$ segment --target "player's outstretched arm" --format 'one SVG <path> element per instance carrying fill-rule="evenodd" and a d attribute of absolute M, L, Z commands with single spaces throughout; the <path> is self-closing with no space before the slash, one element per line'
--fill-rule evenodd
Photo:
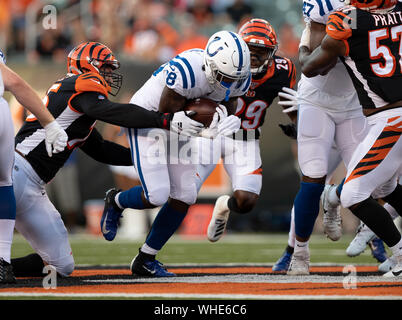
<path fill-rule="evenodd" d="M 85 142 L 80 148 L 84 152 L 93 159 L 105 164 L 121 166 L 128 166 L 132 165 L 132 160 L 131 156 L 130 149 L 125 147 L 121 145 L 110 141 L 104 140 L 100 133 L 95 129 L 93 130 Z"/>
<path fill-rule="evenodd" d="M 306 46 L 301 46 L 299 49 L 299 59 L 301 64 L 302 72 L 306 77 L 313 77 L 321 74 L 325 74 L 336 62 L 339 56 L 344 56 L 346 52 L 346 48 L 343 42 L 339 40 L 334 39 L 326 35 L 323 40 L 320 46 L 311 52 L 311 50 Z"/>
<path fill-rule="evenodd" d="M 0 63 L 0 69 L 3 77 L 5 88 L 6 90 L 11 92 L 15 97 L 20 104 L 34 114 L 43 127 L 55 120 L 48 110 L 43 105 L 42 101 L 30 85 L 17 74 L 12 70 L 4 64 Z"/>
<path fill-rule="evenodd" d="M 92 118 L 123 127 L 130 128 L 161 128 L 176 131 L 176 124 L 180 117 L 181 128 L 185 130 L 188 126 L 196 133 L 200 131 L 199 126 L 203 127 L 202 125 L 190 119 L 189 117 L 185 118 L 181 117 L 183 112 L 182 111 L 175 113 L 166 113 L 150 111 L 133 104 L 128 104 L 116 103 L 109 100 L 104 96 L 96 92 L 85 92 L 78 95 L 71 102 L 74 108 L 83 112 Z"/>
<path fill-rule="evenodd" d="M 0 69 L 3 78 L 5 89 L 13 94 L 19 103 L 33 114 L 34 114 L 46 132 L 45 144 L 49 157 L 51 157 L 53 153 L 57 153 L 63 151 L 67 144 L 68 137 L 66 133 L 56 121 L 52 115 L 43 104 L 42 101 L 30 85 L 12 70 L 2 63 L 0 63 Z"/>

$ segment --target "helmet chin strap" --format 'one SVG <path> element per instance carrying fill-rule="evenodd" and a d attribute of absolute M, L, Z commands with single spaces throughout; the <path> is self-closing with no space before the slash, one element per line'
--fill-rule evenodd
<path fill-rule="evenodd" d="M 224 101 L 228 101 L 230 96 L 230 92 L 231 92 L 230 88 L 232 84 L 233 83 L 229 83 L 227 82 L 221 81 L 221 84 L 226 88 L 227 88 L 225 95 L 225 97 Z"/>

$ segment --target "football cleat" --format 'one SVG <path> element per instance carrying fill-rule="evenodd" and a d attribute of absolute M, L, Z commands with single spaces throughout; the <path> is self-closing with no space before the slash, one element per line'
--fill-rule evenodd
<path fill-rule="evenodd" d="M 152 260 L 148 260 L 141 258 L 141 256 L 139 253 L 132 261 L 130 267 L 132 274 L 137 276 L 156 277 L 172 277 L 177 276 L 173 273 L 169 272 L 163 264 L 156 259 Z"/>
<path fill-rule="evenodd" d="M 4 260 L 3 258 L 0 258 L 0 284 L 11 284 L 16 283 L 16 279 L 13 272 L 12 267 L 12 265 Z"/>
<path fill-rule="evenodd" d="M 391 256 L 381 264 L 379 265 L 378 270 L 380 272 L 385 273 L 389 272 L 389 271 L 396 266 L 397 262 L 394 256 Z"/>
<path fill-rule="evenodd" d="M 369 246 L 371 250 L 372 254 L 372 255 L 377 261 L 381 263 L 387 260 L 387 253 L 384 246 L 383 242 L 380 238 L 376 237 L 369 242 Z"/>
<path fill-rule="evenodd" d="M 394 261 L 396 261 L 396 265 L 389 271 L 383 275 L 384 277 L 391 278 L 398 277 L 402 277 L 402 255 L 397 255 L 399 256 L 394 256 Z"/>
<path fill-rule="evenodd" d="M 114 200 L 116 194 L 122 191 L 112 188 L 106 192 L 104 209 L 103 212 L 100 224 L 102 234 L 106 240 L 110 241 L 114 240 L 115 236 L 116 236 L 119 223 L 119 220 L 122 215 L 122 210 L 116 204 Z"/>
<path fill-rule="evenodd" d="M 362 222 L 361 222 L 357 230 L 356 236 L 355 237 L 351 242 L 346 250 L 346 254 L 350 257 L 354 257 L 360 255 L 366 248 L 368 244 L 375 236 L 374 232 L 373 232 Z"/>
<path fill-rule="evenodd" d="M 208 226 L 207 235 L 209 241 L 214 242 L 218 241 L 223 235 L 226 228 L 227 222 L 229 217 L 230 211 L 227 204 L 230 196 L 224 195 L 218 198 L 215 204 L 214 208 L 210 222 Z"/>
<path fill-rule="evenodd" d="M 272 268 L 272 271 L 277 272 L 287 272 L 292 258 L 292 254 L 288 252 L 285 249 L 285 251 Z"/>
<path fill-rule="evenodd" d="M 323 221 L 324 231 L 328 238 L 332 240 L 332 241 L 336 241 L 340 239 L 342 235 L 342 220 L 340 210 L 340 205 L 335 206 L 331 205 L 328 199 L 328 195 L 331 189 L 338 187 L 335 185 L 326 185 L 323 192 L 321 197 L 321 201 L 323 209 Z"/>
<path fill-rule="evenodd" d="M 287 275 L 309 275 L 309 268 L 310 258 L 309 253 L 308 251 L 304 251 L 298 253 L 294 252 L 287 273 Z"/>

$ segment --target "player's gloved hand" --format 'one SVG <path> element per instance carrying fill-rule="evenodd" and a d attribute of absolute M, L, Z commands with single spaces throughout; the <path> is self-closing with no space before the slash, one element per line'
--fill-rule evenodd
<path fill-rule="evenodd" d="M 228 116 L 227 108 L 223 105 L 219 105 L 219 108 L 217 108 L 217 111 L 219 115 L 219 120 L 217 126 L 217 133 L 222 135 L 227 136 L 231 135 L 239 130 L 241 125 L 241 121 L 239 117 L 232 115 Z"/>
<path fill-rule="evenodd" d="M 52 121 L 52 122 L 48 124 L 44 127 L 45 131 L 45 144 L 47 152 L 50 158 L 51 157 L 53 152 L 55 154 L 61 152 L 65 149 L 68 140 L 68 136 L 67 134 L 63 129 L 57 122 L 58 121 Z"/>
<path fill-rule="evenodd" d="M 278 93 L 279 97 L 283 98 L 286 100 L 281 100 L 277 103 L 280 105 L 287 108 L 282 111 L 283 113 L 287 113 L 298 110 L 298 104 L 297 91 L 294 90 L 290 88 L 284 87 L 283 87 L 281 92 Z"/>
<path fill-rule="evenodd" d="M 218 136 L 218 129 L 217 127 L 219 119 L 219 113 L 217 112 L 215 112 L 213 118 L 213 119 L 209 127 L 205 128 L 200 132 L 200 136 L 205 138 L 212 139 Z M 219 108 L 218 106 L 217 110 Z"/>
<path fill-rule="evenodd" d="M 279 126 L 282 130 L 284 134 L 293 139 L 297 139 L 297 129 L 296 124 L 292 123 L 284 125 L 285 124 L 279 124 Z"/>
<path fill-rule="evenodd" d="M 191 119 L 191 117 L 197 113 L 194 111 L 180 111 L 175 113 L 174 114 L 170 124 L 170 130 L 179 134 L 189 136 L 197 136 L 205 126 L 201 123 Z"/>

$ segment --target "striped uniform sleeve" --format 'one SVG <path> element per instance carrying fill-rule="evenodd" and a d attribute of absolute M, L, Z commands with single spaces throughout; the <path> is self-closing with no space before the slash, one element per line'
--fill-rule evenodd
<path fill-rule="evenodd" d="M 193 67 L 190 62 L 188 56 L 179 55 L 169 61 L 164 71 L 165 81 L 166 86 L 173 90 L 179 94 L 185 97 L 187 96 L 186 92 L 191 89 L 195 88 L 195 75 Z"/>
<path fill-rule="evenodd" d="M 288 78 L 289 84 L 288 82 L 288 87 L 293 89 L 295 87 L 296 83 L 296 67 L 295 65 L 290 59 L 286 58 L 285 59 L 288 63 L 289 67 Z"/>
<path fill-rule="evenodd" d="M 102 94 L 107 97 L 110 90 L 110 86 L 107 83 L 103 78 L 103 77 L 96 73 L 92 72 L 88 72 L 88 73 L 81 74 L 77 79 L 75 83 L 75 90 L 77 93 L 90 92 L 96 92 Z"/>
<path fill-rule="evenodd" d="M 347 40 L 352 36 L 352 30 L 350 26 L 353 20 L 347 12 L 338 11 L 331 14 L 326 25 L 326 33 L 332 38 L 338 40 L 343 41 L 346 47 L 346 51 L 345 56 L 348 56 L 350 48 Z"/>

